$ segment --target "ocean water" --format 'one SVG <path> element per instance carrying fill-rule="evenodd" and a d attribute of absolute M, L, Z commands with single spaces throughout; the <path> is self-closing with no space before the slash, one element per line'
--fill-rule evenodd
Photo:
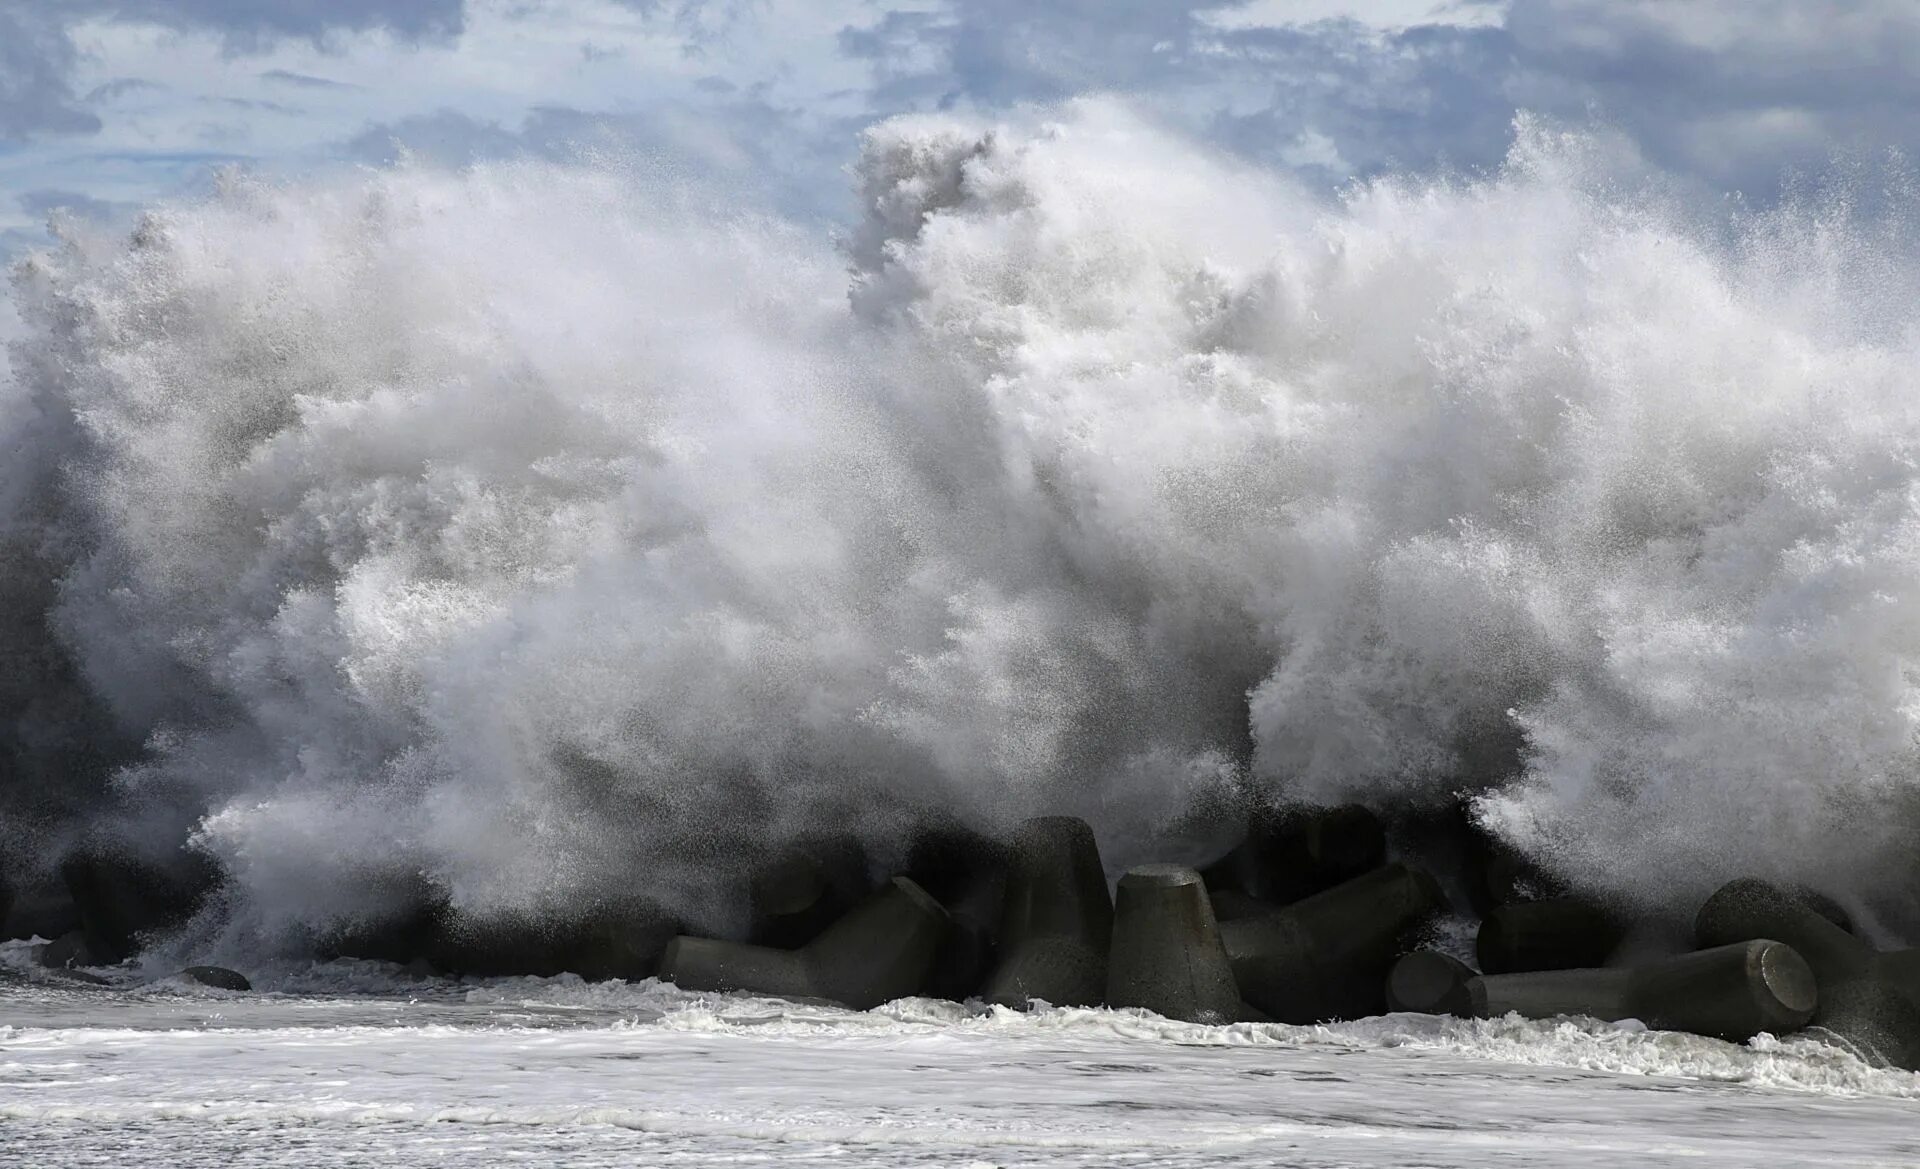
<path fill-rule="evenodd" d="M 1109 866 L 1209 860 L 1231 845 L 1243 804 L 1363 803 L 1396 824 L 1465 804 L 1481 826 L 1568 886 L 1672 927 L 1725 880 L 1751 875 L 1827 892 L 1882 946 L 1920 942 L 1920 199 L 1901 176 L 1812 186 L 1774 208 L 1704 207 L 1616 165 L 1605 141 L 1521 122 L 1506 165 L 1471 177 L 1388 176 L 1329 197 L 1178 138 L 1109 99 L 1009 119 L 905 118 L 868 129 L 838 234 L 760 214 L 635 160 L 390 169 L 276 182 L 229 174 L 208 195 L 152 208 L 129 233 L 74 222 L 12 271 L 0 408 L 0 860 L 13 884 L 41 884 L 81 844 L 212 874 L 200 911 L 103 990 L 53 982 L 16 961 L 0 994 L 0 1162 L 26 1164 L 710 1164 L 813 1159 L 865 1165 L 1912 1165 L 1915 1077 L 1866 1067 L 1805 1035 L 1740 1047 L 1613 1026 L 1388 1018 L 1320 1028 L 1197 1028 L 1111 1011 L 998 1012 L 912 1001 L 863 1015 L 643 986 L 410 980 L 384 967 L 311 964 L 326 940 L 435 909 L 456 927 L 566 927 L 643 898 L 703 932 L 740 933 L 745 871 L 801 837 L 849 832 L 884 873 L 930 819 L 1001 835 L 1027 815 L 1086 818 Z M 254 973 L 263 993 L 237 998 L 149 981 L 192 961 Z"/>
<path fill-rule="evenodd" d="M 868 130 L 846 229 L 835 234 L 758 215 L 620 160 L 382 171 L 278 184 L 232 176 L 210 197 L 155 208 L 130 235 L 68 224 L 62 245 L 17 266 L 12 298 L 25 326 L 0 392 L 0 584 L 11 758 L 9 866 L 45 867 L 83 836 L 164 857 L 192 847 L 226 878 L 195 943 L 249 957 L 302 950 L 316 932 L 440 901 L 468 920 L 566 919 L 639 889 L 704 929 L 738 927 L 742 867 L 811 831 L 854 832 L 883 868 L 929 815 L 997 833 L 1035 813 L 1087 817 L 1111 866 L 1198 859 L 1232 841 L 1201 814 L 1229 799 L 1364 803 L 1388 815 L 1470 799 L 1485 826 L 1571 885 L 1652 912 L 1687 914 L 1718 884 L 1744 874 L 1820 887 L 1889 938 L 1920 928 L 1920 469 L 1916 247 L 1896 186 L 1865 216 L 1844 186 L 1760 213 L 1707 209 L 1617 175 L 1600 143 L 1523 124 L 1505 167 L 1470 179 L 1385 178 L 1330 199 L 1162 132 L 1113 101 L 1084 101 L 1002 126 L 910 117 Z"/>
<path fill-rule="evenodd" d="M 1908 1166 L 1920 1159 L 1920 1075 L 1876 1069 L 1807 1037 L 1739 1045 L 1592 1021 L 1450 1020 L 1401 1015 L 1319 1027 L 1183 1025 L 1140 1012 L 1052 1009 L 1031 1013 L 908 999 L 865 1013 L 739 996 L 694 996 L 654 983 L 588 985 L 570 977 L 461 983 L 409 978 L 378 963 L 335 963 L 267 978 L 258 994 L 232 995 L 165 981 L 108 988 L 63 985 L 14 965 L 0 1001 L 0 1163 L 48 1166 L 608 1165 L 1115 1166 L 1485 1167 L 1490 1166 Z"/>

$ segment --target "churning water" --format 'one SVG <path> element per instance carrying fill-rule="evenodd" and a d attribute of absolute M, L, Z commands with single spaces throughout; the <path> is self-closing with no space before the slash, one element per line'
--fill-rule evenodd
<path fill-rule="evenodd" d="M 27 871 L 85 832 L 162 853 L 191 841 L 228 879 L 189 932 L 195 954 L 257 961 L 298 956 L 316 932 L 439 897 L 465 918 L 565 916 L 638 889 L 704 929 L 736 924 L 741 866 L 803 832 L 853 830 L 882 861 L 929 814 L 996 831 L 1039 812 L 1085 816 L 1115 868 L 1205 850 L 1206 812 L 1236 793 L 1417 810 L 1470 794 L 1485 826 L 1576 887 L 1660 913 L 1743 874 L 1813 885 L 1839 897 L 1881 941 L 1913 940 L 1920 878 L 1920 265 L 1899 190 L 1861 217 L 1843 186 L 1763 212 L 1708 214 L 1654 186 L 1615 183 L 1600 144 L 1523 124 L 1501 171 L 1450 181 L 1384 178 L 1331 200 L 1162 133 L 1114 103 L 1086 100 L 1029 124 L 900 119 L 869 131 L 854 179 L 862 217 L 837 241 L 619 163 L 390 170 L 288 185 L 231 178 L 212 198 L 153 210 L 128 237 L 68 226 L 58 247 L 17 267 L 14 302 L 25 326 L 0 397 L 0 638 L 9 661 L 6 864 Z M 131 1020 L 119 1031 L 15 1034 L 1 1071 L 153 1058 L 154 1038 Z M 1051 1024 L 976 1020 L 874 1040 L 896 1062 L 1010 1029 L 1008 1060 Z M 869 1122 L 826 1105 L 801 1127 L 829 1145 Z M 552 1042 L 649 1047 L 605 1021 Z M 1704 1074 L 1722 1054 L 1649 1069 Z M 477 1060 L 493 1031 L 458 1032 Z"/>
<path fill-rule="evenodd" d="M 1648 902 L 1702 895 L 1737 874 L 1812 882 L 1869 910 L 1920 888 L 1920 338 L 1912 241 L 1815 200 L 1729 223 L 1597 178 L 1594 147 L 1526 127 L 1499 173 L 1443 184 L 1378 181 L 1330 204 L 1091 101 L 1045 125 L 991 129 L 914 118 L 870 130 L 856 178 L 864 217 L 841 242 L 718 208 L 700 194 L 602 166 L 383 172 L 312 187 L 235 181 L 213 199 L 154 211 L 128 239 L 79 232 L 17 273 L 31 336 L 13 352 L 3 483 L 14 648 L 59 660 L 137 751 L 79 817 L 173 846 L 189 834 L 231 873 L 225 928 L 264 942 L 423 878 L 472 914 L 567 906 L 638 882 L 692 914 L 723 913 L 741 851 L 798 830 L 851 827 L 880 848 L 929 808 L 994 828 L 1043 811 L 1085 816 L 1116 865 L 1150 859 L 1167 824 L 1229 785 L 1390 810 L 1477 789 L 1488 825 L 1578 886 Z"/>
<path fill-rule="evenodd" d="M 1312 1169 L 1551 1167 L 1594 1165 L 1888 1169 L 1920 1160 L 1912 1119 L 1920 1076 L 1869 1069 L 1838 1049 L 1804 1038 L 1739 1045 L 1592 1023 L 1448 1020 L 1406 1015 L 1322 1027 L 1185 1025 L 1135 1011 L 1049 1010 L 1030 1015 L 914 999 L 862 1014 L 741 997 L 688 996 L 664 986 L 526 979 L 455 985 L 402 979 L 368 964 L 339 963 L 269 975 L 275 991 L 242 998 L 166 982 L 128 989 L 8 986 L 4 1003 L 19 1023 L 0 1027 L 0 1162 L 65 1167 L 405 1165 L 731 1166 L 776 1164 L 1011 1169 L 1069 1166 L 1285 1166 Z"/>

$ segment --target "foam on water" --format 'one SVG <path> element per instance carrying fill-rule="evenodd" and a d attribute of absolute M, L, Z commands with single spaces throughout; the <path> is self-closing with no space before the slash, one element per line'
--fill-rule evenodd
<path fill-rule="evenodd" d="M 41 673 L 17 759 L 52 758 L 106 724 L 131 744 L 98 797 L 76 789 L 73 766 L 21 767 L 9 821 L 116 832 L 167 849 L 190 834 L 233 878 L 203 937 L 208 955 L 297 953 L 311 930 L 439 892 L 465 915 L 566 914 L 639 889 L 710 927 L 734 920 L 740 860 L 808 827 L 851 827 L 885 856 L 930 811 L 992 828 L 1046 810 L 1090 818 L 1113 866 L 1165 858 L 1168 825 L 1221 788 L 1252 783 L 1280 798 L 1410 807 L 1477 790 L 1489 825 L 1577 885 L 1666 907 L 1742 873 L 1819 884 L 1896 933 L 1912 900 L 1920 768 L 1920 418 L 1913 240 L 1901 227 L 1852 228 L 1844 204 L 1807 201 L 1730 224 L 1610 183 L 1587 143 L 1523 126 L 1507 166 L 1474 181 L 1380 180 L 1330 203 L 1092 101 L 1008 127 L 911 118 L 871 130 L 857 178 L 864 218 L 840 246 L 618 166 L 392 170 L 297 186 L 231 180 L 211 199 L 158 209 L 124 240 L 69 224 L 62 247 L 20 266 L 15 296 L 29 330 L 0 403 L 8 639 Z"/>
<path fill-rule="evenodd" d="M 373 1031 L 401 1028 L 432 1038 L 474 1028 L 540 1031 L 602 1028 L 846 1046 L 855 1053 L 917 1040 L 985 1045 L 986 1050 L 1120 1044 L 1152 1049 L 1268 1049 L 1283 1053 L 1425 1052 L 1483 1062 L 1491 1076 L 1500 1064 L 1572 1069 L 1620 1075 L 1666 1077 L 1823 1096 L 1920 1100 L 1920 1074 L 1866 1064 L 1850 1051 L 1807 1034 L 1781 1038 L 1763 1034 L 1744 1044 L 1591 1019 L 1471 1019 L 1403 1014 L 1308 1026 L 1247 1023 L 1217 1026 L 1179 1022 L 1139 1009 L 1037 1007 L 1025 1012 L 985 1003 L 908 998 L 865 1011 L 743 994 L 692 993 L 656 980 L 587 982 L 573 975 L 452 980 L 417 975 L 388 963 L 351 960 L 273 963 L 252 971 L 255 993 L 237 994 L 128 968 L 99 968 L 112 987 L 70 983 L 34 967 L 27 943 L 0 944 L 0 971 L 14 978 L 4 989 L 8 1018 L 0 1027 L 0 1052 L 95 1042 L 100 1036 L 152 1030 L 246 1028 L 286 1033 L 274 1042 L 351 1043 Z"/>
<path fill-rule="evenodd" d="M 0 1025 L 0 1118 L 12 1153 L 53 1165 L 110 1164 L 114 1156 L 188 1164 L 349 1164 L 371 1159 L 474 1165 L 564 1156 L 568 1164 L 681 1163 L 700 1166 L 817 1157 L 848 1164 L 1099 1165 L 1144 1157 L 1169 1165 L 1542 1166 L 1592 1161 L 1656 1165 L 1894 1165 L 1911 1154 L 1910 1115 L 1920 1076 L 1868 1069 L 1846 1054 L 1802 1039 L 1734 1045 L 1587 1022 L 1465 1021 L 1397 1016 L 1325 1027 L 1183 1025 L 1135 1011 L 1041 1010 L 1034 1013 L 907 999 L 866 1014 L 738 996 L 691 996 L 657 984 L 584 986 L 575 979 L 496 981 L 381 999 L 360 969 L 352 996 L 267 991 L 237 998 L 162 984 L 141 989 L 61 988 L 5 992 L 11 1025 Z"/>
<path fill-rule="evenodd" d="M 448 981 L 369 961 L 270 964 L 253 972 L 258 992 L 241 996 L 125 967 L 102 970 L 115 986 L 76 984 L 34 967 L 28 944 L 0 946 L 0 1118 L 10 1155 L 58 1167 L 126 1163 L 301 1165 L 385 1162 L 488 1166 L 512 1158 L 593 1166 L 650 1163 L 705 1165 L 815 1158 L 856 1165 L 1092 1165 L 1146 1158 L 1163 1165 L 1552 1166 L 1593 1160 L 1646 1165 L 1896 1165 L 1912 1160 L 1911 1113 L 1920 1075 L 1875 1067 L 1806 1036 L 1735 1044 L 1590 1020 L 1464 1020 L 1402 1015 L 1320 1026 L 1182 1024 L 1136 1010 L 1034 1009 L 907 998 L 867 1012 L 737 995 L 690 994 L 655 981 L 586 983 L 574 976 Z"/>

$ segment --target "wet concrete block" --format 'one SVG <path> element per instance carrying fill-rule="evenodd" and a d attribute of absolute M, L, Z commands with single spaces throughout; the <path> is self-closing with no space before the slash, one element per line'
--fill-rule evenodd
<path fill-rule="evenodd" d="M 1394 838 L 1408 859 L 1440 877 L 1462 906 L 1481 918 L 1499 905 L 1558 896 L 1568 892 L 1560 883 L 1489 832 L 1476 821 L 1469 803 L 1463 802 L 1444 808 L 1402 814 L 1394 823 Z"/>
<path fill-rule="evenodd" d="M 680 921 L 650 900 L 636 899 L 601 906 L 592 916 L 561 931 L 558 964 L 566 971 L 593 982 L 617 979 L 635 983 L 655 975 L 667 944 L 680 932 Z"/>
<path fill-rule="evenodd" d="M 1851 916 L 1844 907 L 1831 897 L 1811 887 L 1799 886 L 1791 890 L 1792 894 L 1804 904 L 1839 928 L 1849 933 L 1855 933 L 1854 925 Z"/>
<path fill-rule="evenodd" d="M 1106 993 L 1114 914 L 1101 857 L 1091 829 L 1084 821 L 1071 817 L 1041 817 L 1023 823 L 1011 842 L 1000 960 L 986 986 L 984 997 L 993 1003 L 1020 1008 L 1037 999 L 1057 1006 L 1096 1006 Z"/>
<path fill-rule="evenodd" d="M 1476 956 L 1481 970 L 1487 974 L 1585 968 L 1603 965 L 1625 935 L 1618 917 L 1608 911 L 1579 897 L 1557 897 L 1544 900 L 1515 902 L 1493 907 L 1482 920 L 1477 937 Z"/>
<path fill-rule="evenodd" d="M 1400 1009 L 1486 1018 L 1515 1014 L 1532 1019 L 1584 1016 L 1610 1021 L 1635 1018 L 1652 1027 L 1742 1042 L 1762 1032 L 1783 1036 L 1808 1024 L 1818 1003 L 1818 987 L 1811 968 L 1793 948 L 1773 940 L 1754 940 L 1681 955 L 1637 966 L 1477 975 L 1457 960 L 1426 951 L 1404 957 L 1389 976 L 1389 993 Z"/>
<path fill-rule="evenodd" d="M 1203 872 L 1209 889 L 1238 891 L 1265 901 L 1286 905 L 1361 875 L 1385 862 L 1386 834 L 1380 819 L 1363 806 L 1352 804 L 1330 808 L 1262 810 L 1250 817 L 1245 841 Z"/>
<path fill-rule="evenodd" d="M 1467 984 L 1479 975 L 1459 959 L 1431 950 L 1417 950 L 1398 959 L 1390 969 L 1385 988 L 1386 1004 L 1391 1011 L 1423 1014 L 1468 1016 L 1472 1013 L 1472 1001 L 1466 990 Z"/>
<path fill-rule="evenodd" d="M 1386 1010 L 1385 981 L 1409 931 L 1444 904 L 1437 885 L 1424 872 L 1396 862 L 1271 914 L 1228 921 L 1219 927 L 1240 991 L 1248 1003 L 1284 1023 L 1307 1023 L 1380 1014 Z"/>
<path fill-rule="evenodd" d="M 1811 1022 L 1819 1002 L 1819 986 L 1812 969 L 1798 952 L 1782 942 L 1762 939 L 1726 945 L 1635 968 L 1631 997 L 1636 1017 L 1654 1028 L 1683 1031 L 1740 1043 L 1761 1032 L 1782 1035 L 1798 1030 Z"/>
<path fill-rule="evenodd" d="M 679 933 L 679 923 L 652 902 L 637 898 L 606 901 L 579 907 L 575 918 L 562 921 L 521 915 L 475 920 L 458 918 L 444 909 L 417 921 L 399 922 L 378 957 L 404 962 L 423 955 L 436 970 L 458 975 L 551 977 L 570 972 L 590 981 L 617 979 L 638 981 L 653 975 L 668 942 Z M 418 954 L 407 953 L 414 946 L 421 947 Z"/>
<path fill-rule="evenodd" d="M 1215 1024 L 1233 1022 L 1242 1017 L 1239 992 L 1201 876 L 1190 868 L 1173 865 L 1146 865 L 1131 870 L 1120 880 L 1115 901 L 1112 943 L 1108 956 L 1106 998 L 1110 1006 L 1146 1008 L 1173 1020 Z"/>
<path fill-rule="evenodd" d="M 782 950 L 740 942 L 682 935 L 669 942 L 661 962 L 660 977 L 686 990 L 710 992 L 742 992 L 796 999 L 824 997 L 815 986 L 803 951 Z"/>
<path fill-rule="evenodd" d="M 1587 1016 L 1609 1021 L 1637 1017 L 1631 998 L 1632 972 L 1626 968 L 1596 968 L 1475 976 L 1462 987 L 1467 999 L 1467 1016 L 1494 1019 L 1513 1012 L 1526 1018 L 1543 1019 L 1564 1016 Z"/>
<path fill-rule="evenodd" d="M 750 942 L 788 950 L 806 945 L 871 892 L 866 852 L 859 842 L 849 836 L 802 842 L 757 869 L 749 880 Z"/>
<path fill-rule="evenodd" d="M 905 873 L 947 909 L 951 923 L 937 952 L 923 994 L 960 1002 L 979 994 L 1000 960 L 1000 939 L 1008 891 L 1008 849 L 1001 843 L 959 826 L 938 826 L 917 832 L 909 851 Z"/>
<path fill-rule="evenodd" d="M 1875 955 L 1870 946 L 1839 927 L 1793 895 L 1761 880 L 1744 877 L 1724 885 L 1705 902 L 1695 917 L 1695 939 L 1703 948 L 1756 938 L 1770 938 L 1784 942 L 1798 951 L 1823 983 L 1867 976 L 1871 971 Z"/>
<path fill-rule="evenodd" d="M 1804 958 L 1819 985 L 1819 1003 L 1810 1022 L 1874 1063 L 1920 1071 L 1920 1007 L 1891 976 L 1892 966 L 1878 953 L 1791 893 L 1757 879 L 1743 878 L 1725 885 L 1704 903 L 1695 920 L 1696 938 L 1703 947 L 1754 938 L 1768 938 L 1788 944 Z"/>
<path fill-rule="evenodd" d="M 1874 961 L 1875 970 L 1883 980 L 1900 990 L 1910 998 L 1920 1004 L 1920 949 L 1903 949 L 1879 953 Z"/>
<path fill-rule="evenodd" d="M 689 990 L 740 991 L 785 997 L 827 999 L 861 1011 L 917 993 L 925 981 L 949 922 L 945 909 L 911 879 L 897 876 L 800 950 L 781 950 L 751 944 L 681 936 L 669 943 L 661 965 L 661 976 Z"/>
<path fill-rule="evenodd" d="M 1209 894 L 1218 923 L 1268 915 L 1283 910 L 1283 906 L 1256 898 L 1235 889 L 1214 889 Z"/>
<path fill-rule="evenodd" d="M 1635 1018 L 1656 1029 L 1687 1032 L 1741 1043 L 1759 1033 L 1786 1034 L 1803 1028 L 1812 1018 L 1820 996 L 1812 970 L 1793 948 L 1773 940 L 1752 940 L 1713 948 L 1638 967 L 1548 971 L 1483 976 L 1467 984 L 1474 1016 L 1495 1017 L 1514 1012 L 1530 1019 L 1579 1014 L 1607 1020 Z"/>
<path fill-rule="evenodd" d="M 909 878 L 897 877 L 824 932 L 804 949 L 814 983 L 821 996 L 861 1010 L 920 993 L 951 921 L 946 909 Z"/>

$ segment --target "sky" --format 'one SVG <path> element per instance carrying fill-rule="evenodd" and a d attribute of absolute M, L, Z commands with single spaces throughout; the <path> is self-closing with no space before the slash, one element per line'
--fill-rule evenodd
<path fill-rule="evenodd" d="M 1385 170 L 1470 172 L 1499 163 L 1521 112 L 1609 135 L 1633 166 L 1661 174 L 1703 199 L 1773 200 L 1799 176 L 1920 149 L 1920 3 L 1909 0 L 1174 0 L 39 0 L 0 0 L 0 257 L 43 243 L 50 215 L 120 220 L 153 201 L 192 195 L 226 166 L 290 176 L 411 159 L 453 167 L 485 158 L 631 152 L 725 185 L 790 217 L 834 223 L 853 216 L 845 173 L 863 126 L 898 112 L 948 110 L 990 115 L 1091 93 L 1121 94 L 1180 130 L 1329 188 Z"/>

